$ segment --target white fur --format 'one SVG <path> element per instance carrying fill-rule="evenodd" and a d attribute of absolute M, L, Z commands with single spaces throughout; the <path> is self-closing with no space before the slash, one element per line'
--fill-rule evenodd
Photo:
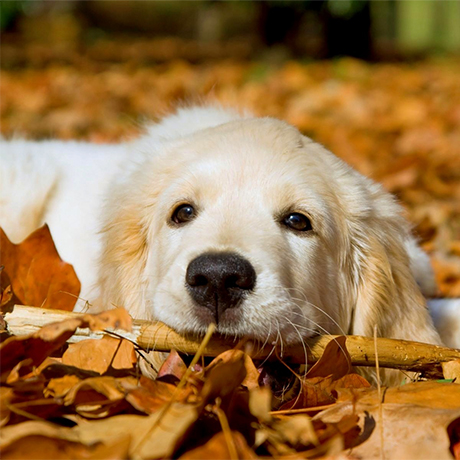
<path fill-rule="evenodd" d="M 239 253 L 251 262 L 257 274 L 256 288 L 239 307 L 227 310 L 217 326 L 222 333 L 232 335 L 249 335 L 263 341 L 293 342 L 317 332 L 371 335 L 376 323 L 380 335 L 436 343 L 440 342 L 413 274 L 428 294 L 433 292 L 434 281 L 427 257 L 415 243 L 394 199 L 378 185 L 356 172 L 320 145 L 303 136 L 293 127 L 272 118 L 255 118 L 217 107 L 194 108 L 182 110 L 148 129 L 145 135 L 134 142 L 116 145 L 99 145 L 71 142 L 1 141 L 0 186 L 0 224 L 15 243 L 46 221 L 49 225 L 58 250 L 63 258 L 73 264 L 82 283 L 82 297 L 103 307 L 122 304 L 137 318 L 158 319 L 182 332 L 203 332 L 210 320 L 208 312 L 194 304 L 185 287 L 184 275 L 192 258 L 209 251 L 228 250 Z M 314 232 L 299 234 L 281 225 L 278 218 L 289 210 L 302 212 L 311 217 Z M 191 202 L 198 210 L 198 217 L 181 227 L 168 225 L 172 211 L 178 202 Z"/>

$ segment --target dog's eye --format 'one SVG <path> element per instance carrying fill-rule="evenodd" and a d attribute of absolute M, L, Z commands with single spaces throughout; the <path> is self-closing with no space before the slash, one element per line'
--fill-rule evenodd
<path fill-rule="evenodd" d="M 312 225 L 310 219 L 304 215 L 299 213 L 292 213 L 283 218 L 283 223 L 288 227 L 294 230 L 299 231 L 307 231 L 312 230 Z"/>
<path fill-rule="evenodd" d="M 181 224 L 187 222 L 191 220 L 195 217 L 196 213 L 196 212 L 193 206 L 189 204 L 182 204 L 175 209 L 172 216 L 172 221 L 177 224 Z"/>

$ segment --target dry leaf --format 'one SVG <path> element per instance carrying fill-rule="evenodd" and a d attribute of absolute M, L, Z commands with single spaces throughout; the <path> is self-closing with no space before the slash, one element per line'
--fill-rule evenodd
<path fill-rule="evenodd" d="M 177 391 L 175 386 L 165 382 L 157 380 L 151 380 L 141 376 L 138 386 L 128 386 L 122 382 L 123 388 L 127 391 L 126 400 L 128 402 L 136 409 L 147 414 L 151 414 L 157 411 L 172 399 L 173 395 L 176 402 L 185 402 L 190 394 L 190 390 L 186 388 Z"/>
<path fill-rule="evenodd" d="M 10 413 L 9 404 L 12 399 L 13 395 L 13 391 L 11 388 L 0 386 L 0 427 L 4 426 L 9 421 Z"/>
<path fill-rule="evenodd" d="M 417 382 L 399 387 L 389 388 L 385 391 L 383 407 L 384 453 L 385 458 L 394 458 L 447 459 L 452 457 L 449 451 L 449 441 L 446 430 L 449 423 L 460 416 L 460 385 L 432 382 Z M 356 391 L 347 401 L 332 406 L 315 416 L 313 420 L 321 420 L 326 423 L 337 423 L 343 416 L 353 413 L 360 414 L 360 424 L 363 430 L 358 440 L 360 444 L 353 449 L 354 454 L 362 458 L 377 459 L 381 458 L 379 402 L 377 389 L 367 388 Z"/>
<path fill-rule="evenodd" d="M 337 398 L 337 390 L 345 388 L 351 388 L 355 389 L 370 386 L 366 379 L 356 374 L 349 373 L 353 370 L 351 363 L 351 359 L 345 344 L 346 340 L 346 336 L 341 336 L 336 339 L 329 342 L 326 347 L 323 354 L 320 359 L 307 373 L 305 377 L 301 381 L 301 387 L 299 393 L 292 399 L 281 406 L 279 410 L 287 410 L 313 407 L 326 405 L 334 403 Z"/>
<path fill-rule="evenodd" d="M 447 428 L 447 432 L 449 436 L 450 444 L 449 449 L 455 460 L 460 460 L 460 417 L 450 423 Z"/>
<path fill-rule="evenodd" d="M 77 376 L 73 375 L 67 375 L 60 378 L 51 379 L 47 386 L 44 390 L 44 396 L 54 398 L 62 398 L 66 396 L 70 390 L 80 382 L 80 380 Z"/>
<path fill-rule="evenodd" d="M 2 451 L 2 459 L 15 460 L 25 459 L 36 460 L 37 458 L 46 459 L 66 460 L 81 459 L 86 459 L 95 449 L 79 443 L 37 435 L 26 436 L 14 442 Z"/>
<path fill-rule="evenodd" d="M 86 408 L 93 405 L 105 404 L 108 402 L 117 402 L 120 400 L 124 399 L 125 392 L 115 377 L 104 376 L 102 377 L 90 378 L 79 382 L 75 385 L 71 387 L 64 397 L 64 404 L 67 405 L 73 404 L 76 406 L 83 406 Z"/>
<path fill-rule="evenodd" d="M 268 387 L 262 387 L 260 388 L 255 388 L 249 392 L 249 403 L 249 412 L 261 422 L 269 422 L 272 418 L 270 413 L 272 401 L 272 393 Z"/>
<path fill-rule="evenodd" d="M 352 372 L 351 359 L 346 347 L 346 336 L 339 336 L 328 343 L 319 361 L 312 366 L 307 373 L 306 378 L 323 377 L 327 377 L 331 375 L 333 380 L 337 380 L 347 374 Z"/>
<path fill-rule="evenodd" d="M 78 327 L 83 328 L 88 327 L 92 330 L 99 330 L 107 328 L 123 328 L 129 330 L 131 329 L 132 320 L 128 313 L 122 307 L 95 315 L 91 315 L 87 314 L 47 325 L 32 335 L 19 337 L 14 336 L 9 338 L 0 345 L 0 359 L 2 363 L 1 372 L 2 381 L 7 378 L 8 374 L 20 361 L 30 358 L 34 366 L 39 366 L 44 359 L 64 344 L 73 334 Z"/>
<path fill-rule="evenodd" d="M 180 459 L 197 460 L 216 460 L 220 459 L 225 460 L 232 458 L 224 433 L 220 432 L 212 437 L 206 444 L 189 451 L 179 457 Z M 236 431 L 231 431 L 231 438 L 238 456 L 237 458 L 241 460 L 250 460 L 259 458 L 248 445 L 242 434 Z"/>
<path fill-rule="evenodd" d="M 5 268 L 2 275 L 9 278 L 14 293 L 23 305 L 30 305 L 39 307 L 72 311 L 80 291 L 80 283 L 72 266 L 62 261 L 58 254 L 51 236 L 48 226 L 45 225 L 33 233 L 21 243 L 17 245 L 10 242 L 5 233 L 0 228 L 0 237 L 1 259 Z"/>
<path fill-rule="evenodd" d="M 63 364 L 77 367 L 81 369 L 93 371 L 104 374 L 110 367 L 114 369 L 132 369 L 137 361 L 134 346 L 130 341 L 124 339 L 116 338 L 107 335 L 99 339 L 90 339 L 71 344 L 62 356 L 62 362 Z"/>
<path fill-rule="evenodd" d="M 442 364 L 443 374 L 445 379 L 454 379 L 455 383 L 460 384 L 460 359 L 456 359 L 458 360 L 454 360 L 447 362 L 443 362 Z"/>
<path fill-rule="evenodd" d="M 203 405 L 217 397 L 225 398 L 233 393 L 240 385 L 244 380 L 246 376 L 246 354 L 239 350 L 229 350 L 222 353 L 211 362 L 205 369 L 205 382 L 201 394 L 203 401 Z"/>
<path fill-rule="evenodd" d="M 8 285 L 6 288 L 1 291 L 0 296 L 0 309 L 1 309 L 9 303 L 13 296 L 13 293 L 11 285 Z M 0 272 L 1 274 L 1 269 Z"/>
<path fill-rule="evenodd" d="M 167 377 L 170 379 L 172 378 L 180 381 L 186 372 L 187 368 L 183 360 L 174 348 L 169 354 L 162 364 L 158 372 L 158 378 L 162 378 Z"/>
<path fill-rule="evenodd" d="M 311 418 L 308 415 L 300 414 L 290 416 L 278 421 L 272 425 L 272 428 L 282 435 L 285 442 L 289 443 L 290 446 L 299 450 L 303 449 L 308 446 L 318 446 L 320 443 Z"/>

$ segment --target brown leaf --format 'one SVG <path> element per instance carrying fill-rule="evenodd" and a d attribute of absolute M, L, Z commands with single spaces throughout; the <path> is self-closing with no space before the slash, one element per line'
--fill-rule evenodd
<path fill-rule="evenodd" d="M 67 375 L 60 378 L 51 379 L 44 391 L 44 396 L 54 398 L 62 398 L 66 396 L 70 390 L 78 384 L 80 380 L 77 376 L 73 375 Z"/>
<path fill-rule="evenodd" d="M 112 445 L 122 439 L 130 437 L 129 453 L 126 457 L 134 457 L 144 459 L 170 458 L 177 448 L 198 416 L 195 406 L 175 403 L 164 414 L 160 411 L 149 416 L 131 415 L 117 415 L 102 420 L 88 421 L 72 428 L 64 428 L 48 422 L 30 421 L 5 427 L 0 432 L 0 448 L 2 453 L 17 441 L 21 441 L 24 437 L 36 435 L 52 438 L 55 442 L 59 439 L 83 444 L 90 447 L 102 443 L 106 445 Z"/>
<path fill-rule="evenodd" d="M 98 405 L 102 402 L 112 401 L 112 402 L 124 399 L 125 393 L 123 389 L 115 377 L 104 376 L 102 377 L 96 377 L 83 380 L 72 386 L 64 397 L 64 404 L 67 405 L 73 404 L 76 406 L 83 405 L 87 406 L 95 404 Z"/>
<path fill-rule="evenodd" d="M 73 460 L 74 459 L 123 460 L 128 458 L 130 440 L 130 436 L 124 436 L 110 444 L 97 443 L 93 445 L 88 446 L 81 443 L 63 439 L 59 439 L 38 435 L 27 436 L 27 435 L 11 443 L 2 453 L 2 459 L 29 459 L 33 460 L 37 458 L 37 452 L 40 452 L 40 458 Z"/>
<path fill-rule="evenodd" d="M 307 378 L 301 382 L 301 392 L 297 397 L 286 403 L 279 409 L 283 410 L 296 409 L 313 407 L 326 405 L 334 403 L 337 398 L 337 393 L 340 389 L 349 388 L 355 389 L 362 388 L 366 388 L 370 387 L 369 381 L 357 374 L 348 374 L 339 379 L 334 380 L 332 376 L 324 377 Z"/>
<path fill-rule="evenodd" d="M 332 380 L 336 380 L 351 372 L 352 372 L 351 359 L 346 346 L 346 336 L 339 336 L 328 343 L 319 361 L 310 368 L 306 376 L 308 378 L 332 376 Z"/>
<path fill-rule="evenodd" d="M 456 460 L 460 460 L 460 417 L 451 422 L 447 428 L 447 432 L 449 437 L 450 443 L 449 449 L 455 459 Z"/>
<path fill-rule="evenodd" d="M 132 319 L 128 312 L 123 308 L 116 308 L 114 309 L 107 310 L 97 314 L 88 314 L 78 317 L 82 324 L 77 327 L 83 328 L 88 327 L 94 331 L 108 329 L 123 329 L 127 331 L 132 331 Z"/>
<path fill-rule="evenodd" d="M 333 382 L 330 388 L 331 391 L 337 391 L 338 389 L 349 388 L 357 389 L 362 388 L 370 388 L 371 385 L 365 378 L 358 374 L 351 373 L 346 375 L 339 379 Z"/>
<path fill-rule="evenodd" d="M 13 396 L 13 391 L 11 388 L 0 386 L 0 427 L 4 426 L 9 420 L 10 416 L 10 412 L 9 405 L 11 400 Z"/>
<path fill-rule="evenodd" d="M 382 445 L 380 439 L 380 426 L 382 422 L 379 411 L 383 412 L 383 430 L 384 434 L 383 455 L 387 458 L 426 458 L 447 459 L 452 458 L 449 449 L 449 441 L 445 431 L 448 424 L 460 416 L 460 385 L 447 383 L 427 382 L 417 382 L 387 389 L 383 392 L 384 400 L 381 410 L 378 390 L 371 388 L 364 388 L 355 390 L 354 398 L 350 398 L 346 401 L 334 405 L 315 416 L 315 420 L 319 419 L 326 423 L 336 423 L 345 415 L 352 413 L 359 414 L 362 422 L 363 431 L 360 445 L 354 448 L 353 453 L 360 458 L 379 458 L 382 454 Z"/>
<path fill-rule="evenodd" d="M 187 367 L 183 360 L 174 348 L 169 354 L 167 358 L 163 363 L 158 372 L 158 378 L 165 377 L 172 377 L 180 381 L 184 375 L 187 369 Z"/>
<path fill-rule="evenodd" d="M 72 311 L 80 291 L 80 283 L 72 266 L 66 263 L 59 257 L 47 225 L 45 225 L 33 233 L 21 243 L 16 245 L 10 242 L 3 230 L 0 227 L 0 243 L 2 263 L 5 267 L 5 271 L 10 280 L 13 291 L 22 304 L 46 308 Z"/>
<path fill-rule="evenodd" d="M 41 375 L 47 380 L 49 380 L 64 377 L 68 375 L 73 375 L 77 377 L 81 380 L 88 378 L 95 377 L 99 375 L 98 373 L 92 371 L 88 371 L 73 367 L 62 364 L 61 359 L 47 357 L 38 367 L 34 369 L 34 375 Z"/>
<path fill-rule="evenodd" d="M 223 432 L 220 432 L 215 435 L 205 444 L 187 452 L 180 457 L 180 459 L 197 460 L 216 460 L 220 459 L 224 460 L 232 458 Z M 259 458 L 248 445 L 242 434 L 236 431 L 231 431 L 231 437 L 239 460 L 250 460 Z"/>
<path fill-rule="evenodd" d="M 254 389 L 259 388 L 259 382 L 260 374 L 255 365 L 253 361 L 249 355 L 245 354 L 244 360 L 244 364 L 246 373 L 246 376 L 241 384 L 250 390 Z"/>
<path fill-rule="evenodd" d="M 319 441 L 311 417 L 304 414 L 299 414 L 297 415 L 293 415 L 282 419 L 274 423 L 271 427 L 275 430 L 282 436 L 284 442 L 287 442 L 291 447 L 298 448 L 304 448 L 308 446 L 319 445 Z"/>
<path fill-rule="evenodd" d="M 83 369 L 97 372 L 101 374 L 105 373 L 110 367 L 114 369 L 132 369 L 137 361 L 134 346 L 130 341 L 106 335 L 100 339 L 90 339 L 81 341 L 74 344 L 70 344 L 68 348 L 62 356 L 62 364 L 73 366 Z"/>
<path fill-rule="evenodd" d="M 6 379 L 9 373 L 16 365 L 20 361 L 30 358 L 34 366 L 39 366 L 42 361 L 48 356 L 63 345 L 73 334 L 78 327 L 84 328 L 88 327 L 92 330 L 99 330 L 107 328 L 123 328 L 129 330 L 131 329 L 132 320 L 128 313 L 122 308 L 113 309 L 96 315 L 87 314 L 82 316 L 73 317 L 63 321 L 50 324 L 43 327 L 35 333 L 28 336 L 16 337 L 10 337 L 0 345 L 1 376 L 2 380 Z"/>
<path fill-rule="evenodd" d="M 327 377 L 316 377 L 304 380 L 302 383 L 300 394 L 291 400 L 283 404 L 280 408 L 280 410 L 286 410 L 320 406 L 334 403 L 335 399 L 330 392 L 330 388 L 333 382 L 331 375 Z"/>
<path fill-rule="evenodd" d="M 351 359 L 345 344 L 346 340 L 346 336 L 340 336 L 328 343 L 319 361 L 307 372 L 306 377 L 302 379 L 300 393 L 294 398 L 281 406 L 279 410 L 285 410 L 305 408 L 320 406 L 334 403 L 337 396 L 336 390 L 340 388 L 358 388 L 370 386 L 370 384 L 362 377 L 356 374 L 350 374 L 353 369 L 351 365 Z"/>
<path fill-rule="evenodd" d="M 11 371 L 7 377 L 6 382 L 8 385 L 12 385 L 20 379 L 24 378 L 33 371 L 34 365 L 33 367 L 33 362 L 30 358 L 26 358 L 18 363 Z"/>
<path fill-rule="evenodd" d="M 127 391 L 126 400 L 128 402 L 136 409 L 147 414 L 152 414 L 158 410 L 173 398 L 173 394 L 175 402 L 185 402 L 190 394 L 190 389 L 184 388 L 178 391 L 174 385 L 158 380 L 151 380 L 142 376 L 139 382 L 139 385 L 133 386 L 128 386 L 122 383 L 123 388 Z"/>
<path fill-rule="evenodd" d="M 449 362 L 443 362 L 442 365 L 443 374 L 445 379 L 455 379 L 455 383 L 460 384 L 460 359 L 456 359 L 458 360 L 447 361 Z"/>
<path fill-rule="evenodd" d="M 448 383 L 428 382 L 418 382 L 407 384 L 397 387 L 388 388 L 385 393 L 385 403 L 394 403 L 417 404 L 433 408 L 460 409 L 460 385 Z"/>
<path fill-rule="evenodd" d="M 9 285 L 4 289 L 3 289 L 0 295 L 0 309 L 1 309 L 10 302 L 13 296 L 13 293 L 11 285 Z"/>
<path fill-rule="evenodd" d="M 266 422 L 271 421 L 272 417 L 270 413 L 272 401 L 272 393 L 269 387 L 261 387 L 259 388 L 255 388 L 249 392 L 249 396 L 248 407 L 251 414 L 259 420 L 259 422 Z"/>
<path fill-rule="evenodd" d="M 355 446 L 358 442 L 358 438 L 362 429 L 358 426 L 359 416 L 355 414 L 342 416 L 337 422 L 333 422 L 327 423 L 324 427 L 316 426 L 319 441 L 323 444 L 327 441 L 332 439 L 338 435 L 342 441 L 342 449 L 348 449 Z"/>
<path fill-rule="evenodd" d="M 49 438 L 44 436 L 34 435 L 26 436 L 14 442 L 5 449 L 2 453 L 2 459 L 14 460 L 27 459 L 33 460 L 37 458 L 37 452 L 41 458 L 53 459 L 60 460 L 85 459 L 94 449 L 79 443 L 69 441 L 60 439 Z"/>
<path fill-rule="evenodd" d="M 24 400 L 18 399 L 18 400 L 10 403 L 9 406 L 10 411 L 25 420 L 38 417 L 44 420 L 57 417 L 61 417 L 65 414 L 66 410 L 62 405 L 62 401 L 57 400 L 50 398 L 31 398 Z"/>
<path fill-rule="evenodd" d="M 246 376 L 246 354 L 239 350 L 229 350 L 222 353 L 211 362 L 205 369 L 205 382 L 201 393 L 204 404 L 218 397 L 225 398 L 234 392 L 244 380 Z"/>

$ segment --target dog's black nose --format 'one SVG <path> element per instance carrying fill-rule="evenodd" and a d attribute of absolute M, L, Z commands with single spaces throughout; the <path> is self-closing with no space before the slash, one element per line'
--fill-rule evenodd
<path fill-rule="evenodd" d="M 255 270 L 249 261 L 235 253 L 222 252 L 218 253 L 206 253 L 198 257 L 191 261 L 187 268 L 186 277 L 186 285 L 192 297 L 196 303 L 209 309 L 214 313 L 217 323 L 225 310 L 236 307 L 248 291 L 254 289 L 256 278 Z"/>

